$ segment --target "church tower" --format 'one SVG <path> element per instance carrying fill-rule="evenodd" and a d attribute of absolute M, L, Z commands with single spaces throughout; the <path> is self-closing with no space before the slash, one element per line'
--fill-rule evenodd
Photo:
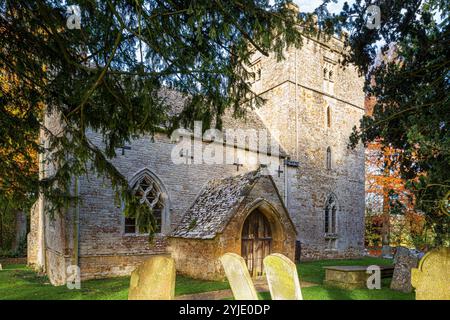
<path fill-rule="evenodd" d="M 273 55 L 267 57 L 255 51 L 250 69 L 256 74 L 252 81 L 253 90 L 267 100 L 264 106 L 255 110 L 269 130 L 278 132 L 281 147 L 289 154 L 289 160 L 285 161 L 285 203 L 298 232 L 299 250 L 302 257 L 308 258 L 349 256 L 360 253 L 363 247 L 364 221 L 364 148 L 360 145 L 354 150 L 348 148 L 349 138 L 353 127 L 359 125 L 359 121 L 364 114 L 364 94 L 363 89 L 364 79 L 352 65 L 344 67 L 340 64 L 344 47 L 343 39 L 335 37 L 327 40 L 304 36 L 301 49 L 290 48 L 284 52 L 285 60 L 278 62 Z"/>

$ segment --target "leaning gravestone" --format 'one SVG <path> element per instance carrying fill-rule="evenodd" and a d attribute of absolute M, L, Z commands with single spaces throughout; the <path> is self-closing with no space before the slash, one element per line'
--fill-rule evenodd
<path fill-rule="evenodd" d="M 410 249 L 402 246 L 398 246 L 397 248 L 396 246 L 396 252 L 394 258 L 394 262 L 395 264 L 396 260 L 399 256 L 403 256 L 410 255 Z"/>
<path fill-rule="evenodd" d="M 272 300 L 303 300 L 296 265 L 287 257 L 281 254 L 272 254 L 264 258 L 263 262 Z"/>
<path fill-rule="evenodd" d="M 390 287 L 393 290 L 401 291 L 407 293 L 412 292 L 411 277 L 411 269 L 416 268 L 418 264 L 419 260 L 417 256 L 412 254 L 408 248 L 402 247 L 397 247 L 396 253 L 394 258 L 394 262 L 395 266 L 393 275 Z"/>
<path fill-rule="evenodd" d="M 417 269 L 412 269 L 411 280 L 412 284 L 416 291 L 416 300 L 450 300 L 450 248 L 440 248 L 442 249 L 432 251 L 426 254 L 421 260 Z"/>
<path fill-rule="evenodd" d="M 148 259 L 134 270 L 131 275 L 130 285 L 128 297 L 128 300 L 171 300 L 174 298 L 175 290 L 175 282 L 176 276 L 175 263 L 172 258 L 165 256 L 156 256 Z"/>
<path fill-rule="evenodd" d="M 249 273 L 248 269 L 244 260 L 241 256 L 233 253 L 225 253 L 220 259 L 234 296 L 235 300 L 258 300 L 257 293 Z"/>

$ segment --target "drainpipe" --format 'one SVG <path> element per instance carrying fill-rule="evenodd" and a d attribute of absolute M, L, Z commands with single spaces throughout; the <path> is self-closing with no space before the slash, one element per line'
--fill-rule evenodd
<path fill-rule="evenodd" d="M 298 98 L 297 99 L 298 92 L 298 82 L 297 63 L 297 58 L 298 50 L 299 49 L 295 48 L 295 99 L 294 99 L 296 114 L 295 118 L 296 122 L 296 149 L 295 147 L 296 153 L 296 159 L 298 162 L 299 158 L 299 117 Z"/>
<path fill-rule="evenodd" d="M 72 264 L 78 266 L 79 264 L 79 217 L 80 211 L 79 198 L 80 190 L 79 179 L 76 175 L 74 182 L 74 186 L 75 196 L 77 200 L 73 219 L 73 253 Z"/>
<path fill-rule="evenodd" d="M 285 205 L 289 212 L 289 197 L 288 180 L 288 168 L 287 163 L 285 158 L 284 161 L 284 175 L 285 193 L 285 197 L 284 202 L 285 200 Z"/>

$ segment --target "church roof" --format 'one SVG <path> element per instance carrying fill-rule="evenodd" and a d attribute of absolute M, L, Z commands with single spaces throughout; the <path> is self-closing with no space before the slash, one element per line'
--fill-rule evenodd
<path fill-rule="evenodd" d="M 242 201 L 248 194 L 257 180 L 262 176 L 259 170 L 258 170 L 228 178 L 210 180 L 201 191 L 191 207 L 187 210 L 180 223 L 172 233 L 172 237 L 207 239 L 211 239 L 215 237 L 217 233 L 221 233 L 237 209 Z"/>
<path fill-rule="evenodd" d="M 252 109 L 247 110 L 244 117 L 240 118 L 234 118 L 232 109 L 227 109 L 222 117 L 222 125 L 225 133 L 228 130 L 250 129 L 259 130 L 267 130 L 267 135 L 265 143 L 260 149 L 261 137 L 257 139 L 255 147 L 261 152 L 270 154 L 274 156 L 278 155 L 284 158 L 288 157 L 288 154 L 276 137 L 268 129 L 258 114 Z M 190 96 L 179 91 L 165 87 L 163 87 L 158 94 L 167 106 L 166 112 L 169 117 L 179 116 L 183 111 L 186 104 L 189 100 Z M 227 141 L 227 135 L 225 134 L 222 140 L 232 145 L 236 145 L 236 141 Z M 248 149 L 251 147 L 248 140 L 244 139 L 245 144 L 243 148 Z"/>

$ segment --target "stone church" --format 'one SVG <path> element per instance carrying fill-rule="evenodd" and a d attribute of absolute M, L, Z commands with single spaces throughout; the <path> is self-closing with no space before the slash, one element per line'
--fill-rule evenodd
<path fill-rule="evenodd" d="M 141 262 L 155 254 L 171 255 L 176 261 L 177 272 L 196 278 L 207 279 L 223 279 L 224 275 L 218 258 L 225 252 L 234 252 L 243 256 L 252 275 L 257 276 L 263 273 L 262 260 L 268 254 L 278 252 L 296 260 L 358 256 L 363 251 L 364 219 L 364 147 L 360 146 L 353 150 L 347 148 L 352 129 L 364 114 L 363 79 L 354 67 L 342 68 L 339 63 L 343 49 L 343 40 L 337 37 L 326 41 L 304 37 L 302 49 L 291 48 L 285 51 L 285 60 L 278 62 L 274 56 L 267 57 L 255 52 L 251 67 L 255 74 L 252 84 L 254 91 L 267 100 L 263 107 L 252 109 L 244 119 L 224 118 L 224 129 L 265 129 L 270 133 L 279 132 L 275 137 L 281 152 L 268 154 L 279 163 L 275 171 L 269 171 L 264 166 L 249 160 L 256 150 L 224 143 L 224 148 L 245 156 L 239 157 L 230 163 L 197 163 L 190 152 L 180 152 L 177 164 L 173 160 L 175 141 L 166 135 L 160 134 L 138 138 L 119 150 L 112 162 L 128 180 L 137 197 L 152 208 L 158 222 L 158 231 L 153 241 L 149 242 L 148 235 L 139 233 L 134 219 L 123 217 L 123 207 L 117 203 L 107 181 L 94 175 L 75 177 L 73 192 L 83 200 L 79 205 L 52 219 L 45 212 L 45 199 L 40 198 L 33 208 L 31 216 L 31 230 L 28 236 L 28 263 L 46 272 L 53 285 L 63 285 L 67 278 L 67 267 L 75 265 L 81 269 L 81 279 L 100 278 L 127 275 Z M 169 90 L 165 94 L 175 109 L 183 104 L 184 96 Z M 87 134 L 91 141 L 102 146 L 102 136 L 92 131 Z M 50 165 L 41 164 L 41 176 L 50 175 L 53 170 Z M 49 116 L 45 121 L 48 128 L 58 128 L 58 122 Z M 212 142 L 200 138 L 200 146 L 205 147 Z"/>

